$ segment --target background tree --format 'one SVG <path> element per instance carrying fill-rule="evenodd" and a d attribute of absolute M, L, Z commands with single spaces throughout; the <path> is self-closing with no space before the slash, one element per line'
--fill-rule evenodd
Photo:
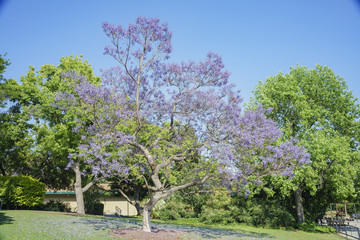
<path fill-rule="evenodd" d="M 20 111 L 20 107 L 14 100 L 14 96 L 19 94 L 17 90 L 19 85 L 15 80 L 9 79 L 5 79 L 3 76 L 7 66 L 10 65 L 9 60 L 5 60 L 1 54 L 0 56 L 0 174 L 4 176 L 23 173 L 24 174 L 29 173 L 32 157 L 30 149 L 33 147 L 33 140 L 30 134 L 31 126 L 28 122 L 29 118 Z"/>
<path fill-rule="evenodd" d="M 74 87 L 76 94 L 59 93 L 58 98 L 63 100 L 60 107 L 65 105 L 67 111 L 73 111 L 87 118 L 91 123 L 80 121 L 84 133 L 83 138 L 85 144 L 79 145 L 79 153 L 70 156 L 74 160 L 81 158 L 91 165 L 93 175 L 110 176 L 116 172 L 120 177 L 126 177 L 135 167 L 145 183 L 149 198 L 143 206 L 143 231 L 151 231 L 150 222 L 150 212 L 158 201 L 170 196 L 173 192 L 203 183 L 220 172 L 226 174 L 232 172 L 232 182 L 241 180 L 248 174 L 247 169 L 261 164 L 274 169 L 279 173 L 290 174 L 292 166 L 306 161 L 307 155 L 290 142 L 284 151 L 275 144 L 277 137 L 267 137 L 266 131 L 253 132 L 257 135 L 251 138 L 251 131 L 243 130 L 247 133 L 241 136 L 245 121 L 254 122 L 253 126 L 264 123 L 259 115 L 261 111 L 241 116 L 241 99 L 238 93 L 231 90 L 234 86 L 227 84 L 229 73 L 223 70 L 224 66 L 220 57 L 210 52 L 205 61 L 176 64 L 168 64 L 166 61 L 171 50 L 171 35 L 166 24 L 160 24 L 158 19 L 146 18 L 138 18 L 135 24 L 130 24 L 127 29 L 105 23 L 102 27 L 114 46 L 105 47 L 105 54 L 109 54 L 117 60 L 121 67 L 104 72 L 103 86 L 95 86 L 84 80 Z M 248 162 L 237 159 L 236 150 L 249 144 L 260 149 L 264 141 L 272 157 L 248 158 Z M 273 132 L 274 124 L 262 124 L 264 128 L 268 127 L 269 132 Z M 241 140 L 237 145 L 232 141 L 237 134 Z M 128 157 L 136 148 L 137 158 Z M 148 134 L 146 142 L 141 137 Z M 74 75 L 74 79 L 82 78 Z M 199 155 L 198 161 L 193 160 Z M 157 131 L 152 130 L 157 125 Z M 255 151 L 249 147 L 250 152 Z M 254 115 L 259 117 L 250 118 Z"/>
<path fill-rule="evenodd" d="M 79 134 L 72 130 L 77 126 L 76 117 L 73 113 L 64 111 L 54 106 L 56 102 L 55 95 L 56 91 L 65 91 L 74 92 L 72 88 L 75 83 L 69 81 L 74 79 L 67 78 L 63 76 L 63 72 L 73 71 L 86 76 L 89 82 L 96 84 L 100 84 L 100 78 L 94 75 L 91 66 L 87 61 L 83 61 L 82 57 L 72 56 L 61 58 L 59 66 L 49 65 L 43 65 L 37 73 L 32 66 L 26 75 L 21 77 L 21 84 L 18 88 L 18 96 L 16 96 L 18 102 L 22 108 L 22 112 L 31 118 L 35 126 L 33 134 L 36 142 L 36 146 L 33 150 L 36 160 L 33 164 L 32 169 L 32 175 L 39 178 L 43 182 L 50 188 L 59 189 L 67 188 L 73 183 L 74 175 L 72 171 L 65 171 L 68 163 L 68 154 L 76 152 L 81 140 Z M 77 162 L 74 166 L 75 176 L 75 184 L 77 191 L 78 212 L 84 214 L 84 207 L 82 193 L 95 183 L 92 180 L 88 185 L 83 188 L 81 181 L 81 172 L 86 167 L 81 162 Z"/>
<path fill-rule="evenodd" d="M 4 58 L 7 55 L 5 54 L 4 56 L 0 54 L 0 83 L 3 84 L 5 83 L 5 80 L 3 75 L 6 70 L 7 66 L 11 65 L 10 64 L 10 61 Z M 3 104 L 4 104 L 3 102 L 6 98 L 6 92 L 3 90 L 5 90 L 2 86 L 0 94 L 0 103 Z M 0 106 L 3 107 L 3 105 Z"/>
<path fill-rule="evenodd" d="M 354 185 L 356 174 L 356 167 L 359 162 L 358 150 L 359 134 L 359 106 L 351 91 L 349 91 L 345 81 L 341 77 L 334 74 L 332 70 L 325 66 L 317 65 L 314 70 L 299 66 L 292 68 L 288 74 L 281 74 L 267 78 L 265 82 L 259 82 L 254 91 L 254 96 L 251 100 L 250 107 L 255 109 L 260 103 L 263 107 L 274 109 L 266 115 L 274 120 L 284 132 L 284 138 L 288 139 L 296 136 L 311 154 L 311 164 L 303 169 L 299 168 L 295 172 L 295 177 L 289 180 L 281 176 L 274 179 L 275 185 L 279 187 L 283 194 L 294 194 L 297 211 L 297 218 L 299 223 L 304 222 L 305 218 L 304 211 L 304 205 L 309 214 L 316 218 L 324 213 L 329 203 L 349 199 L 355 194 Z M 303 198 L 303 194 L 311 197 Z"/>

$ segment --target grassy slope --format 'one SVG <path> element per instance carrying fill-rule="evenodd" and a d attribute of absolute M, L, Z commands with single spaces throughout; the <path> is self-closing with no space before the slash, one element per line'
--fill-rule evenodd
<path fill-rule="evenodd" d="M 100 217 L 91 217 L 93 216 L 84 217 L 72 216 L 48 212 L 24 211 L 0 211 L 0 239 L 5 240 L 9 239 L 13 240 L 20 239 L 72 239 L 114 239 L 109 236 L 108 232 L 110 228 L 117 228 L 130 227 L 125 223 L 121 222 L 116 219 L 112 220 L 110 219 L 105 221 Z M 211 227 L 238 231 L 263 237 L 263 239 L 286 239 L 299 240 L 305 239 L 324 240 L 326 239 L 333 240 L 345 239 L 335 234 L 308 233 L 301 231 L 292 231 L 256 228 L 241 224 L 236 225 L 226 226 L 217 225 Z M 173 221 L 167 223 L 176 224 L 188 224 L 203 227 L 210 227 L 199 223 L 194 220 L 183 220 L 181 221 Z M 140 219 L 126 219 L 129 220 L 137 221 Z M 161 223 L 161 221 L 155 221 L 153 222 Z"/>
<path fill-rule="evenodd" d="M 317 240 L 342 240 L 347 239 L 337 234 L 325 233 L 319 233 L 307 232 L 296 230 L 285 230 L 265 228 L 260 228 L 249 226 L 245 224 L 218 225 L 211 225 L 211 226 L 200 223 L 195 219 L 182 219 L 174 221 L 169 221 L 166 223 L 173 224 L 189 224 L 193 226 L 205 227 L 209 227 L 233 230 L 242 232 L 247 233 L 252 233 L 255 235 L 262 235 L 265 239 L 270 238 L 270 239 L 295 240 L 302 240 L 306 239 Z M 161 223 L 165 223 L 164 221 L 158 220 L 151 220 L 154 222 Z"/>
<path fill-rule="evenodd" d="M 95 229 L 86 224 L 80 217 L 64 215 L 54 214 L 47 212 L 23 211 L 0 211 L 0 240 L 19 240 L 26 239 L 30 240 L 63 239 L 90 239 L 111 239 L 107 229 Z"/>

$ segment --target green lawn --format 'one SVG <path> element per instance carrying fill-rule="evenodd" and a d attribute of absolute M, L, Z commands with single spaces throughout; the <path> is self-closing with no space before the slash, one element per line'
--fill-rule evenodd
<path fill-rule="evenodd" d="M 165 222 L 168 224 L 179 224 L 181 225 L 186 224 L 190 224 L 194 226 L 210 228 L 214 228 L 241 232 L 246 234 L 250 234 L 256 236 L 261 238 L 259 239 L 275 239 L 290 240 L 288 239 L 295 240 L 333 240 L 342 240 L 347 239 L 337 234 L 326 233 L 322 233 L 306 232 L 298 230 L 285 230 L 266 228 L 261 228 L 249 226 L 245 224 L 241 224 L 237 223 L 238 224 L 224 225 L 216 225 L 210 226 L 199 222 L 195 219 L 182 219 L 178 220 Z M 153 220 L 153 222 L 160 223 L 166 223 L 159 220 Z"/>
<path fill-rule="evenodd" d="M 96 218 L 86 218 L 74 216 L 56 214 L 49 212 L 40 212 L 16 210 L 18 211 L 7 210 L 9 211 L 0 211 L 0 240 L 20 240 L 24 239 L 28 240 L 55 239 L 111 239 L 108 233 L 108 228 L 118 227 L 122 226 L 96 224 L 97 220 Z"/>
<path fill-rule="evenodd" d="M 5 240 L 28 239 L 26 240 L 57 239 L 115 239 L 109 236 L 109 229 L 116 228 L 140 227 L 139 219 L 133 218 L 120 218 L 122 219 L 89 216 L 83 217 L 61 214 L 50 212 L 24 211 L 19 210 L 15 211 L 9 210 L 7 211 L 0 211 L 0 239 Z M 189 232 L 183 239 L 275 239 L 287 239 L 298 240 L 309 239 L 320 240 L 331 239 L 338 240 L 343 238 L 335 234 L 310 233 L 301 231 L 291 231 L 270 229 L 256 228 L 241 224 L 226 226 L 207 226 L 198 223 L 194 220 L 169 222 L 153 221 L 155 227 L 168 229 L 179 230 Z"/>

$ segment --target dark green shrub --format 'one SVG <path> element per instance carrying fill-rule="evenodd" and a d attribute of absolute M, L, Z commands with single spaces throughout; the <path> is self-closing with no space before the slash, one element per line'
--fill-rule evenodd
<path fill-rule="evenodd" d="M 42 204 L 41 209 L 38 210 L 50 211 L 67 212 L 71 212 L 71 209 L 68 203 L 64 203 L 60 200 L 50 200 L 44 204 Z"/>
<path fill-rule="evenodd" d="M 191 210 L 192 214 L 195 217 L 199 216 L 202 210 L 203 205 L 204 206 L 211 196 L 210 194 L 206 193 L 195 193 L 185 194 L 181 192 L 177 192 L 176 197 L 176 199 L 180 199 L 182 203 L 186 204 Z M 201 190 L 197 188 L 191 188 L 186 191 L 193 192 L 195 192 Z"/>
<path fill-rule="evenodd" d="M 235 222 L 235 220 L 232 216 L 231 211 L 223 209 L 218 209 L 204 208 L 200 216 L 200 221 L 204 222 L 206 224 L 210 224 L 219 223 L 226 224 L 230 223 Z"/>
<path fill-rule="evenodd" d="M 96 186 L 94 186 L 84 193 L 84 203 L 85 213 L 88 214 L 99 215 L 103 215 L 104 205 L 99 200 L 105 198 L 108 194 L 101 189 Z"/>
<path fill-rule="evenodd" d="M 226 224 L 234 222 L 240 210 L 236 206 L 232 204 L 232 197 L 225 192 L 220 192 L 211 196 L 203 207 L 201 213 L 199 217 L 200 221 L 205 222 L 203 223 L 210 224 L 219 223 Z"/>
<path fill-rule="evenodd" d="M 26 176 L 21 175 L 17 176 L 12 176 L 0 177 L 0 196 L 4 197 L 4 204 L 7 208 L 30 207 L 34 207 L 42 203 L 45 195 L 45 184 L 36 179 L 35 179 L 30 176 Z"/>
<path fill-rule="evenodd" d="M 248 218 L 243 222 L 256 226 L 262 225 L 264 226 L 266 225 L 272 227 L 286 227 L 295 225 L 295 220 L 291 213 L 287 211 L 285 207 L 279 204 L 278 202 L 269 200 L 260 200 L 252 199 L 252 201 L 249 201 L 247 205 L 247 212 Z"/>
<path fill-rule="evenodd" d="M 272 205 L 271 203 L 265 208 L 266 220 L 266 224 L 271 227 L 279 227 L 294 226 L 296 222 L 292 214 L 288 212 L 286 208 L 275 202 L 274 201 Z"/>
<path fill-rule="evenodd" d="M 315 223 L 309 223 L 305 222 L 301 224 L 300 224 L 298 228 L 301 230 L 306 231 L 315 231 Z"/>
<path fill-rule="evenodd" d="M 160 219 L 164 221 L 169 220 L 176 220 L 182 218 L 188 218 L 195 217 L 195 213 L 191 207 L 191 206 L 182 202 L 178 199 L 170 199 L 169 201 L 162 204 L 158 209 L 154 209 L 152 213 L 152 217 L 158 219 Z"/>
<path fill-rule="evenodd" d="M 249 209 L 249 217 L 250 215 L 249 221 L 251 221 L 246 223 L 256 226 L 263 225 L 267 224 L 266 223 L 266 217 L 265 212 L 262 206 L 261 205 L 253 204 L 254 205 L 250 208 Z"/>
<path fill-rule="evenodd" d="M 335 228 L 328 226 L 324 226 L 318 225 L 312 222 L 307 222 L 300 224 L 298 228 L 304 231 L 315 232 L 332 233 L 336 233 L 336 232 Z"/>
<path fill-rule="evenodd" d="M 174 210 L 168 209 L 162 209 L 164 210 L 160 210 L 158 215 L 160 220 L 166 221 L 169 220 L 176 220 L 181 218 L 180 214 Z"/>
<path fill-rule="evenodd" d="M 85 205 L 85 210 L 86 214 L 101 215 L 103 215 L 104 206 L 105 205 L 100 202 L 93 202 L 95 203 Z"/>

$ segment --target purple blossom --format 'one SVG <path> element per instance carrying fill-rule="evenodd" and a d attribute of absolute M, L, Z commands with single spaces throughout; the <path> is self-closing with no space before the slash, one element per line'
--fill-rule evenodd
<path fill-rule="evenodd" d="M 76 131 L 82 135 L 81 139 L 82 143 L 71 159 L 82 158 L 91 168 L 92 174 L 109 177 L 113 175 L 124 176 L 130 173 L 132 167 L 137 166 L 142 174 L 154 174 L 154 166 L 162 167 L 167 171 L 173 171 L 176 163 L 169 160 L 185 156 L 187 163 L 191 162 L 191 153 L 198 153 L 203 161 L 217 166 L 218 170 L 210 174 L 220 174 L 227 186 L 235 186 L 242 190 L 248 184 L 260 185 L 263 177 L 276 174 L 291 176 L 294 168 L 308 163 L 310 157 L 303 148 L 296 145 L 296 140 L 282 142 L 282 133 L 274 121 L 266 118 L 265 113 L 271 109 L 248 110 L 242 113 L 240 91 L 236 90 L 235 86 L 228 83 L 230 73 L 225 70 L 223 60 L 219 55 L 210 52 L 203 61 L 191 61 L 171 64 L 167 60 L 171 51 L 171 41 L 172 35 L 166 24 L 161 24 L 158 18 L 140 18 L 126 27 L 104 23 L 102 28 L 111 41 L 111 46 L 105 46 L 104 54 L 111 55 L 120 65 L 102 72 L 102 85 L 96 86 L 90 83 L 83 77 L 71 72 L 64 73 L 64 78 L 71 78 L 75 82 L 74 93 L 57 93 L 57 100 L 59 106 L 75 112 L 78 117 Z M 209 171 L 212 167 L 197 164 L 191 173 Z M 197 174 L 193 174 L 193 182 L 198 178 Z M 142 157 L 135 158 L 135 153 Z"/>

